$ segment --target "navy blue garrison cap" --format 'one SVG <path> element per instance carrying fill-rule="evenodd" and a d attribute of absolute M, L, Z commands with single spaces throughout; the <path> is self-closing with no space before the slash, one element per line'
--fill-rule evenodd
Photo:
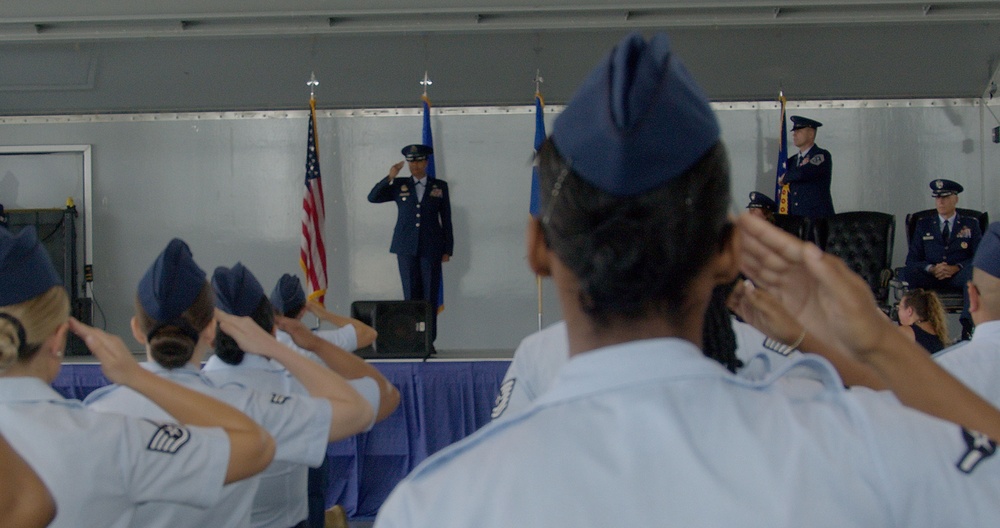
<path fill-rule="evenodd" d="M 973 260 L 973 266 L 997 278 L 1000 278 L 1000 222 L 994 222 L 989 225 L 980 242 Z"/>
<path fill-rule="evenodd" d="M 288 274 L 284 274 L 279 280 L 272 292 L 270 297 L 270 301 L 275 310 L 284 315 L 289 316 L 297 314 L 306 304 L 306 296 L 300 281 L 298 277 Z"/>
<path fill-rule="evenodd" d="M 758 208 L 767 209 L 773 211 L 777 211 L 777 206 L 776 202 L 765 194 L 755 191 L 754 191 L 749 194 L 749 202 L 746 208 L 749 209 Z"/>
<path fill-rule="evenodd" d="M 16 235 L 11 234 L 8 230 L 0 228 L 0 297 L 0 306 L 9 306 L 35 298 L 62 282 L 54 267 L 46 250 L 39 242 L 34 226 L 27 226 Z"/>
<path fill-rule="evenodd" d="M 217 307 L 227 313 L 238 316 L 251 316 L 266 296 L 259 282 L 255 277 L 243 264 L 239 262 L 231 268 L 219 267 L 213 272 L 212 282 Z"/>
<path fill-rule="evenodd" d="M 932 197 L 944 197 L 961 193 L 964 189 L 964 187 L 958 183 L 951 180 L 943 179 L 937 179 L 932 181 L 929 185 L 932 191 Z"/>
<path fill-rule="evenodd" d="M 568 105 L 555 122 L 552 138 L 560 154 L 578 175 L 602 191 L 617 196 L 633 196 L 647 192 L 687 172 L 719 141 L 720 130 L 714 114 L 704 94 L 676 55 L 672 53 L 667 35 L 659 32 L 647 42 L 636 32 L 622 40 L 582 83 Z"/>
<path fill-rule="evenodd" d="M 149 268 L 138 284 L 138 295 L 140 303 L 148 315 L 157 321 L 166 322 L 177 318 L 193 304 L 205 284 L 206 274 L 194 261 L 189 247 L 184 241 L 174 238 L 167 246 Z"/>
<path fill-rule="evenodd" d="M 800 116 L 791 116 L 790 118 L 793 124 L 792 129 L 793 130 L 804 128 L 811 128 L 816 129 L 822 126 L 822 123 L 815 120 Z"/>
<path fill-rule="evenodd" d="M 414 144 L 404 147 L 401 151 L 407 161 L 419 161 L 427 159 L 433 152 L 433 148 L 422 144 Z"/>

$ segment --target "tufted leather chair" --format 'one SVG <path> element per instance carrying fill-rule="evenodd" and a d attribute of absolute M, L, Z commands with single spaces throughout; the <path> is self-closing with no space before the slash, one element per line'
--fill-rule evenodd
<path fill-rule="evenodd" d="M 933 289 L 937 294 L 946 312 L 951 313 L 958 313 L 962 311 L 963 305 L 963 290 L 949 288 L 947 289 Z M 916 223 L 922 219 L 937 214 L 936 209 L 928 209 L 906 215 L 905 224 L 908 246 L 912 239 Z M 989 225 L 989 213 L 969 209 L 957 208 L 957 213 L 962 216 L 977 218 L 982 233 Z M 905 282 L 900 281 L 901 286 L 896 294 L 897 300 L 902 297 L 903 293 L 908 288 Z M 896 278 L 901 277 L 902 268 L 896 268 Z"/>
<path fill-rule="evenodd" d="M 890 289 L 889 283 L 893 275 L 891 267 L 893 252 L 895 228 L 895 216 L 886 213 L 870 211 L 856 211 L 836 214 L 830 217 L 814 220 L 814 241 L 827 252 L 840 258 L 854 271 L 867 281 L 879 306 L 887 312 L 890 308 L 888 301 Z"/>
<path fill-rule="evenodd" d="M 774 217 L 774 224 L 778 227 L 787 232 L 800 239 L 812 241 L 812 237 L 813 227 L 810 218 L 796 215 L 784 214 L 776 214 Z"/>

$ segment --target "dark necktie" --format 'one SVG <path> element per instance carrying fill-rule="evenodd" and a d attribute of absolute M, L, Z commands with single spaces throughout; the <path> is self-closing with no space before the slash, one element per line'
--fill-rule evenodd
<path fill-rule="evenodd" d="M 949 224 L 949 220 L 945 220 L 943 227 L 942 234 L 943 243 L 946 247 L 949 243 L 950 229 Z"/>

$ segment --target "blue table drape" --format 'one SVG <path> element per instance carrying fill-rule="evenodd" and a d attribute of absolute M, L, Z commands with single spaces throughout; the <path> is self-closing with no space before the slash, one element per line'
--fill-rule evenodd
<path fill-rule="evenodd" d="M 350 517 L 373 517 L 395 485 L 423 460 L 440 449 L 463 438 L 489 422 L 494 399 L 509 364 L 506 360 L 485 361 L 409 362 L 380 362 L 372 364 L 401 392 L 401 404 L 395 412 L 368 432 L 329 445 L 327 451 L 328 485 L 326 491 L 327 507 L 340 503 Z M 52 386 L 65 397 L 81 400 L 94 390 L 109 383 L 97 364 L 65 364 Z"/>

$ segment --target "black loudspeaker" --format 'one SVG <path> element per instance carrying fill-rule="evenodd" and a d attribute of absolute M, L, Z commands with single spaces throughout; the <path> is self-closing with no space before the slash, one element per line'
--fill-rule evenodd
<path fill-rule="evenodd" d="M 369 359 L 414 358 L 424 358 L 430 355 L 432 344 L 433 306 L 427 301 L 421 300 L 405 301 L 396 300 L 392 301 L 354 301 L 351 306 L 351 316 L 374 328 L 378 335 L 373 345 L 356 351 L 357 355 Z"/>

